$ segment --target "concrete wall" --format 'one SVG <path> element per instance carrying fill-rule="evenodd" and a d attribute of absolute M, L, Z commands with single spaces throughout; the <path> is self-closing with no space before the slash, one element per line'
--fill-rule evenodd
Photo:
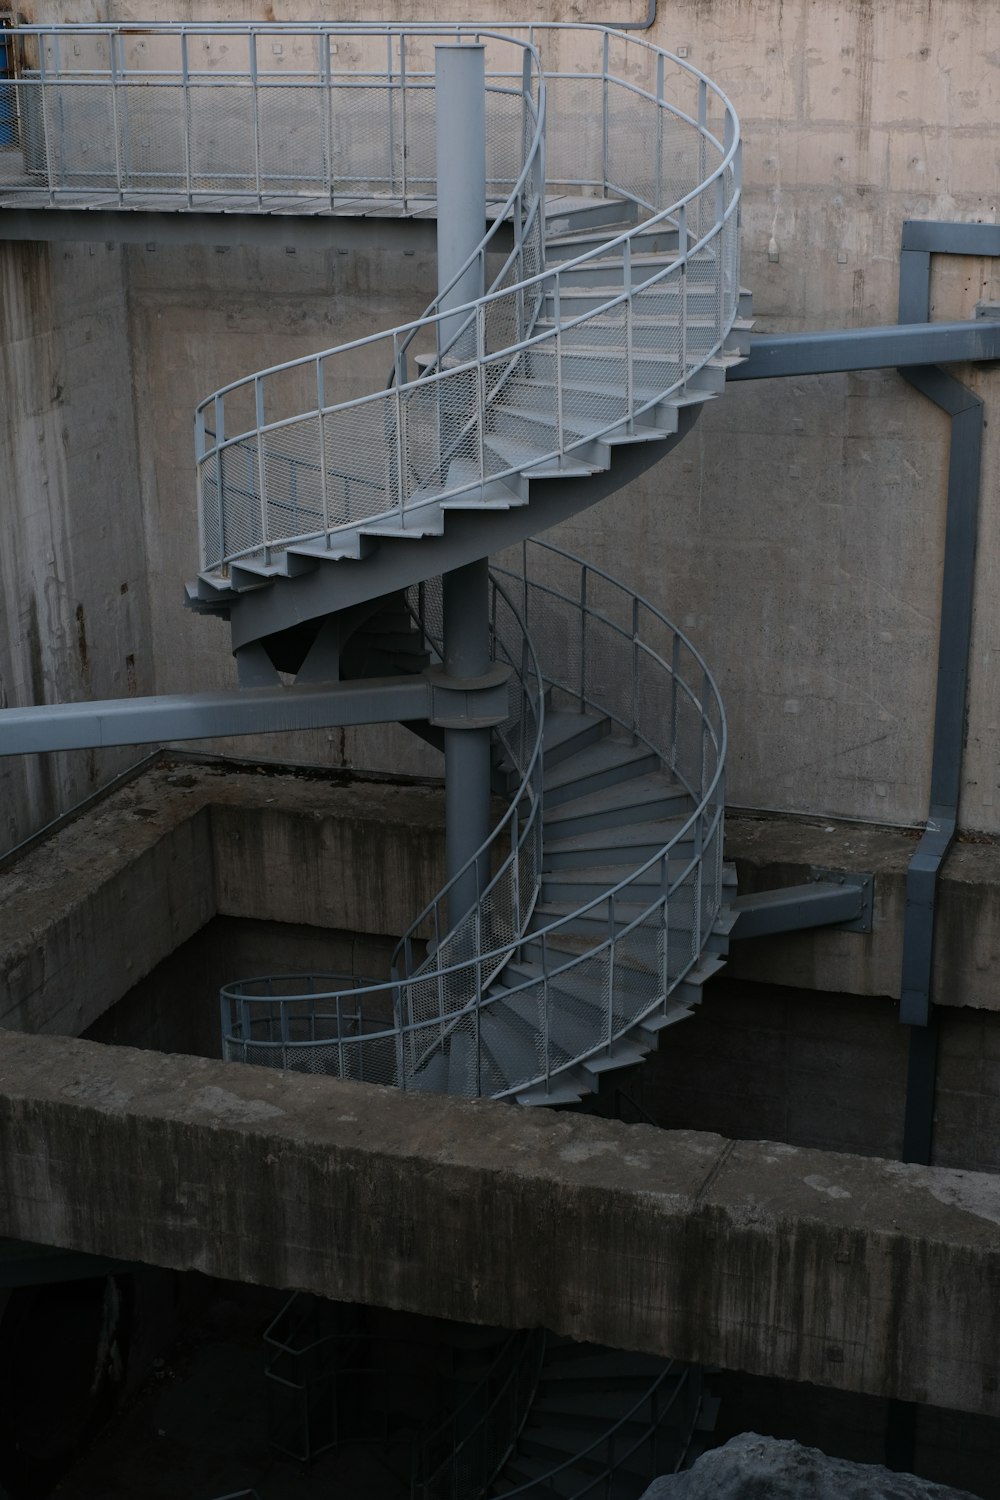
<path fill-rule="evenodd" d="M 51 246 L 0 242 L 0 493 L 0 707 L 150 692 L 155 679 L 132 401 L 132 372 L 122 251 L 111 246 Z M 0 760 L 0 850 L 5 849 L 86 795 L 137 756 L 128 750 Z"/>
<path fill-rule="evenodd" d="M 989 1415 L 1000 1416 L 997 1370 L 1000 1185 L 996 1177 L 608 1122 L 216 1062 L 107 1047 L 78 1040 L 8 1034 L 0 1058 L 0 1164 L 4 1181 L 0 1233 L 29 1240 L 454 1319 L 513 1327 L 543 1326 L 573 1338 Z"/>
<path fill-rule="evenodd" d="M 564 528 L 562 538 L 642 589 L 688 627 L 720 678 L 732 725 L 730 794 L 733 803 L 907 823 L 926 813 L 948 424 L 891 372 L 734 388 L 708 410 L 681 449 L 631 488 Z M 745 138 L 744 283 L 753 289 L 759 328 L 764 330 L 874 324 L 894 318 L 900 226 L 907 217 L 992 219 L 997 199 L 996 118 L 1000 13 L 969 0 L 673 0 L 662 6 L 650 39 L 679 49 L 729 91 L 742 117 Z M 137 643 L 88 625 L 130 569 L 101 570 L 103 595 L 85 603 L 93 692 L 124 689 L 123 661 L 134 656 L 138 679 L 166 690 L 232 681 L 224 627 L 183 615 L 179 592 L 196 559 L 189 418 L 196 400 L 219 383 L 266 363 L 386 326 L 422 308 L 433 270 L 418 258 L 155 251 L 128 251 L 128 341 L 108 325 L 107 357 L 64 380 L 65 400 L 82 401 L 96 367 L 112 392 L 132 348 L 141 459 L 142 527 L 148 552 L 150 632 Z M 970 828 L 1000 831 L 995 745 L 1000 713 L 996 690 L 1000 548 L 995 507 L 1000 423 L 987 428 L 963 823 Z M 106 504 L 103 484 L 81 482 L 77 464 L 60 492 L 75 497 L 64 548 L 86 569 L 95 524 L 139 567 L 138 510 Z M 396 733 L 348 734 L 266 750 L 326 762 L 430 770 L 431 753 Z M 964 259 L 934 266 L 934 316 L 964 316 L 978 297 L 1000 291 L 1000 268 L 987 261 Z M 325 11 L 316 5 L 163 0 L 142 18 L 307 18 Z M 50 290 L 30 285 L 31 308 L 58 305 L 60 329 L 78 306 L 83 251 L 49 266 Z M 19 772 L 35 821 L 57 797 L 33 770 Z M 414 19 L 420 7 L 368 4 L 360 19 Z M 31 655 L 21 642 L 15 687 L 9 701 L 26 701 Z M 114 439 L 114 466 L 132 473 L 131 436 Z M 992 407 L 997 375 L 963 371 Z M 70 645 L 77 590 L 69 589 L 59 628 Z M 462 18 L 459 0 L 442 0 L 425 18 Z M 133 5 L 111 2 L 100 18 L 135 20 Z M 533 6 L 492 7 L 497 18 L 535 17 Z M 606 9 L 586 0 L 573 19 L 607 19 Z M 48 526 L 29 542 L 34 568 L 45 551 Z M 52 669 L 52 688 L 67 692 L 84 684 Z M 644 7 L 628 0 L 620 19 L 639 19 Z M 86 19 L 96 8 L 83 0 L 67 12 Z M 42 371 L 28 381 L 48 391 Z"/>

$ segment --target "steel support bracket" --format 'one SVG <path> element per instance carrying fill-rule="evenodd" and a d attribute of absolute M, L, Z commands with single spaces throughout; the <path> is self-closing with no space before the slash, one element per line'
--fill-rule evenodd
<path fill-rule="evenodd" d="M 497 664 L 486 673 L 474 678 L 449 677 L 440 667 L 429 667 L 422 675 L 430 683 L 431 699 L 430 725 L 445 729 L 478 729 L 489 728 L 503 722 L 509 716 L 511 668 L 503 664 Z"/>
<path fill-rule="evenodd" d="M 729 937 L 734 940 L 773 935 L 823 926 L 835 926 L 843 930 L 869 934 L 872 929 L 874 878 L 871 874 L 837 871 L 812 866 L 809 881 L 804 884 L 753 893 L 737 898 L 730 904 L 737 918 Z"/>

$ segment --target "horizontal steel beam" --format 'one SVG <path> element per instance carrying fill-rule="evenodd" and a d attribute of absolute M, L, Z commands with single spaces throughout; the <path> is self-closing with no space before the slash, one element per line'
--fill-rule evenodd
<path fill-rule="evenodd" d="M 929 220 L 906 220 L 902 227 L 901 250 L 981 256 L 1000 256 L 1000 225 L 980 223 L 963 223 Z"/>
<path fill-rule="evenodd" d="M 253 211 L 209 212 L 182 209 L 162 211 L 134 209 L 60 207 L 48 208 L 0 207 L 0 240 L 64 243 L 95 242 L 143 245 L 149 247 L 184 245 L 286 249 L 382 250 L 435 253 L 437 223 L 433 217 L 383 217 L 379 215 L 266 213 Z M 512 243 L 512 229 L 502 225 L 496 249 L 508 249 Z"/>
<path fill-rule="evenodd" d="M 170 742 L 250 734 L 420 720 L 482 728 L 502 721 L 509 714 L 509 669 L 501 666 L 477 680 L 449 683 L 434 674 L 376 678 L 347 682 L 264 687 L 240 691 L 106 700 L 0 710 L 0 756 L 124 745 Z"/>
<path fill-rule="evenodd" d="M 28 753 L 200 739 L 223 736 L 310 729 L 427 718 L 432 710 L 433 688 L 423 677 L 400 677 L 313 686 L 279 686 L 242 691 L 108 700 L 7 709 L 0 713 L 0 756 Z"/>
<path fill-rule="evenodd" d="M 728 380 L 744 380 L 845 372 L 872 369 L 1000 359 L 1000 321 L 979 320 L 930 324 L 925 323 L 756 337 L 752 339 L 749 359 L 729 369 Z"/>
<path fill-rule="evenodd" d="M 749 894 L 735 899 L 730 906 L 738 915 L 730 934 L 732 941 L 773 935 L 822 926 L 849 926 L 858 931 L 871 931 L 872 876 L 851 874 L 816 880 L 806 884 Z"/>

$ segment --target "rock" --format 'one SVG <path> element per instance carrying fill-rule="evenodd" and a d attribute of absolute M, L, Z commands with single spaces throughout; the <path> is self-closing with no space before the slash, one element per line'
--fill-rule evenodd
<path fill-rule="evenodd" d="M 793 1441 L 783 1441 L 744 1432 L 721 1447 L 704 1453 L 689 1471 L 656 1479 L 643 1495 L 641 1500 L 976 1500 L 968 1492 L 924 1480 L 913 1475 L 894 1472 L 879 1465 L 859 1464 L 831 1457 Z"/>

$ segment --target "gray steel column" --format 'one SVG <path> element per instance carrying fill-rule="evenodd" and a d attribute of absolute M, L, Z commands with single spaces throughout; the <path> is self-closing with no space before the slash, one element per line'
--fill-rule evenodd
<path fill-rule="evenodd" d="M 485 841 L 490 830 L 490 730 L 486 728 L 453 728 L 445 730 L 446 852 L 448 878 L 455 877 Z M 444 671 L 454 679 L 476 679 L 489 670 L 488 559 L 483 558 L 445 574 L 443 580 Z M 452 925 L 474 906 L 488 878 L 488 860 L 485 856 L 462 875 L 449 894 L 448 916 Z"/>
<path fill-rule="evenodd" d="M 485 47 L 481 44 L 442 44 L 435 47 L 438 290 L 443 310 L 469 303 L 482 295 L 484 283 L 483 258 L 478 257 L 450 284 L 484 238 L 486 215 L 485 167 L 486 136 Z M 475 320 L 462 331 L 466 318 L 443 318 L 439 331 L 439 352 L 465 359 L 475 356 Z"/>
<path fill-rule="evenodd" d="M 474 254 L 485 233 L 485 48 L 481 45 L 446 45 L 435 48 L 436 116 L 437 120 L 438 286 L 442 310 L 461 306 L 483 295 L 483 260 Z M 445 730 L 446 822 L 447 874 L 452 879 L 488 837 L 490 808 L 490 731 L 480 728 Z M 490 669 L 488 562 L 484 557 L 445 574 L 443 581 L 444 670 L 450 678 L 475 680 Z M 462 361 L 476 354 L 476 319 L 460 315 L 441 320 L 438 352 Z M 458 880 L 449 897 L 449 920 L 453 924 L 475 905 L 487 874 L 485 861 L 479 861 Z M 442 446 L 462 409 L 465 375 L 442 382 L 442 401 L 451 416 L 442 415 Z"/>

